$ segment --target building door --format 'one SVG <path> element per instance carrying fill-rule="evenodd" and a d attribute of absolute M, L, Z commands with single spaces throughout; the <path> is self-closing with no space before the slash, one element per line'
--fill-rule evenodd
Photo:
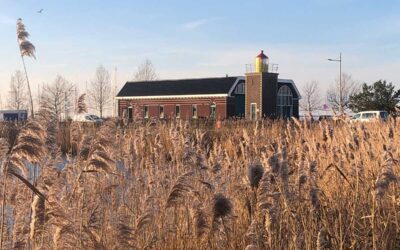
<path fill-rule="evenodd" d="M 251 103 L 250 106 L 250 116 L 252 121 L 253 119 L 253 121 L 257 119 L 256 111 L 256 107 L 257 107 L 256 103 Z"/>

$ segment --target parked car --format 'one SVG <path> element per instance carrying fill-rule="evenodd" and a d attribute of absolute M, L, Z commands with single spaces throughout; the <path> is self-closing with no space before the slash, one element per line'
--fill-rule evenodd
<path fill-rule="evenodd" d="M 88 113 L 84 114 L 78 114 L 74 115 L 73 120 L 73 121 L 80 122 L 94 123 L 99 124 L 103 122 L 103 121 L 104 120 L 97 116 L 92 114 L 87 114 Z"/>
<path fill-rule="evenodd" d="M 357 121 L 366 122 L 382 120 L 383 121 L 387 120 L 389 115 L 387 111 L 364 111 L 356 114 L 352 117 L 352 121 Z"/>
<path fill-rule="evenodd" d="M 318 119 L 318 121 L 329 120 L 329 121 L 333 120 L 334 117 L 331 115 L 320 115 Z"/>

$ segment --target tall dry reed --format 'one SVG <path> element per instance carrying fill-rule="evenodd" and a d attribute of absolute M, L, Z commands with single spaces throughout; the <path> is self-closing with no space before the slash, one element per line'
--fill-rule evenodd
<path fill-rule="evenodd" d="M 384 123 L 352 124 L 340 122 L 303 123 L 299 121 L 260 121 L 256 123 L 241 121 L 227 121 L 222 128 L 216 130 L 184 122 L 133 124 L 124 127 L 112 119 L 99 127 L 74 123 L 60 128 L 49 113 L 44 108 L 36 121 L 12 128 L 10 124 L 0 124 L 0 131 L 17 131 L 14 140 L 4 132 L 0 132 L 0 161 L 3 167 L 1 180 L 2 208 L 2 248 L 57 249 L 350 249 L 396 249 L 400 244 L 400 163 L 400 132 L 394 119 Z"/>

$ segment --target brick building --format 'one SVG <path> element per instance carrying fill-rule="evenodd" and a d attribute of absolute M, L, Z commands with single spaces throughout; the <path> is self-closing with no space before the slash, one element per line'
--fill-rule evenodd
<path fill-rule="evenodd" d="M 256 58 L 255 71 L 250 73 L 246 73 L 245 77 L 240 76 L 236 77 L 209 78 L 195 79 L 163 80 L 140 82 L 127 82 L 117 95 L 119 116 L 129 118 L 130 120 L 148 118 L 173 119 L 199 119 L 203 118 L 224 119 L 231 117 L 242 117 L 253 120 L 264 118 L 276 118 L 280 117 L 287 118 L 292 116 L 299 117 L 299 103 L 300 95 L 293 80 L 278 79 L 278 74 L 270 72 L 268 58 L 262 51 Z"/>

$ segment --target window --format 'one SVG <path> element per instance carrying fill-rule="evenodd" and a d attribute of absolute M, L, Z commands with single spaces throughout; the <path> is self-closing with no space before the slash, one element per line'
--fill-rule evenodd
<path fill-rule="evenodd" d="M 150 106 L 146 105 L 144 107 L 144 118 L 149 118 L 149 107 Z"/>
<path fill-rule="evenodd" d="M 216 117 L 216 104 L 214 103 L 213 102 L 210 106 L 210 117 L 211 119 L 215 119 Z"/>
<path fill-rule="evenodd" d="M 192 118 L 197 118 L 197 105 L 195 104 L 193 105 L 192 106 Z"/>
<path fill-rule="evenodd" d="M 128 108 L 128 112 L 127 110 L 128 114 L 127 115 L 129 120 L 131 120 L 129 121 L 133 120 L 133 110 L 132 106 L 129 106 Z"/>
<path fill-rule="evenodd" d="M 358 113 L 354 115 L 352 119 L 358 119 L 362 116 L 360 115 L 362 114 Z"/>
<path fill-rule="evenodd" d="M 164 117 L 164 107 L 165 106 L 161 105 L 159 107 L 159 116 L 162 120 Z"/>
<path fill-rule="evenodd" d="M 389 115 L 388 116 L 388 112 L 384 111 L 380 111 L 380 118 L 385 119 L 387 119 Z"/>
<path fill-rule="evenodd" d="M 128 109 L 124 108 L 122 110 L 122 116 L 124 119 L 128 118 Z"/>
<path fill-rule="evenodd" d="M 180 105 L 176 105 L 175 108 L 175 116 L 176 118 L 180 118 Z"/>
<path fill-rule="evenodd" d="M 377 117 L 376 113 L 363 113 L 362 115 L 362 119 L 370 119 L 377 118 Z"/>
<path fill-rule="evenodd" d="M 241 83 L 238 83 L 235 89 L 234 93 L 237 94 L 244 94 L 245 90 L 244 89 L 244 82 L 239 82 Z"/>
<path fill-rule="evenodd" d="M 257 106 L 256 103 L 251 103 L 250 106 L 250 112 L 251 120 L 256 120 L 257 118 L 256 113 L 257 109 L 256 111 Z"/>
<path fill-rule="evenodd" d="M 279 117 L 284 118 L 289 118 L 292 116 L 293 110 L 293 95 L 291 90 L 288 86 L 284 85 L 285 86 L 280 87 L 277 95 L 277 112 Z"/>

